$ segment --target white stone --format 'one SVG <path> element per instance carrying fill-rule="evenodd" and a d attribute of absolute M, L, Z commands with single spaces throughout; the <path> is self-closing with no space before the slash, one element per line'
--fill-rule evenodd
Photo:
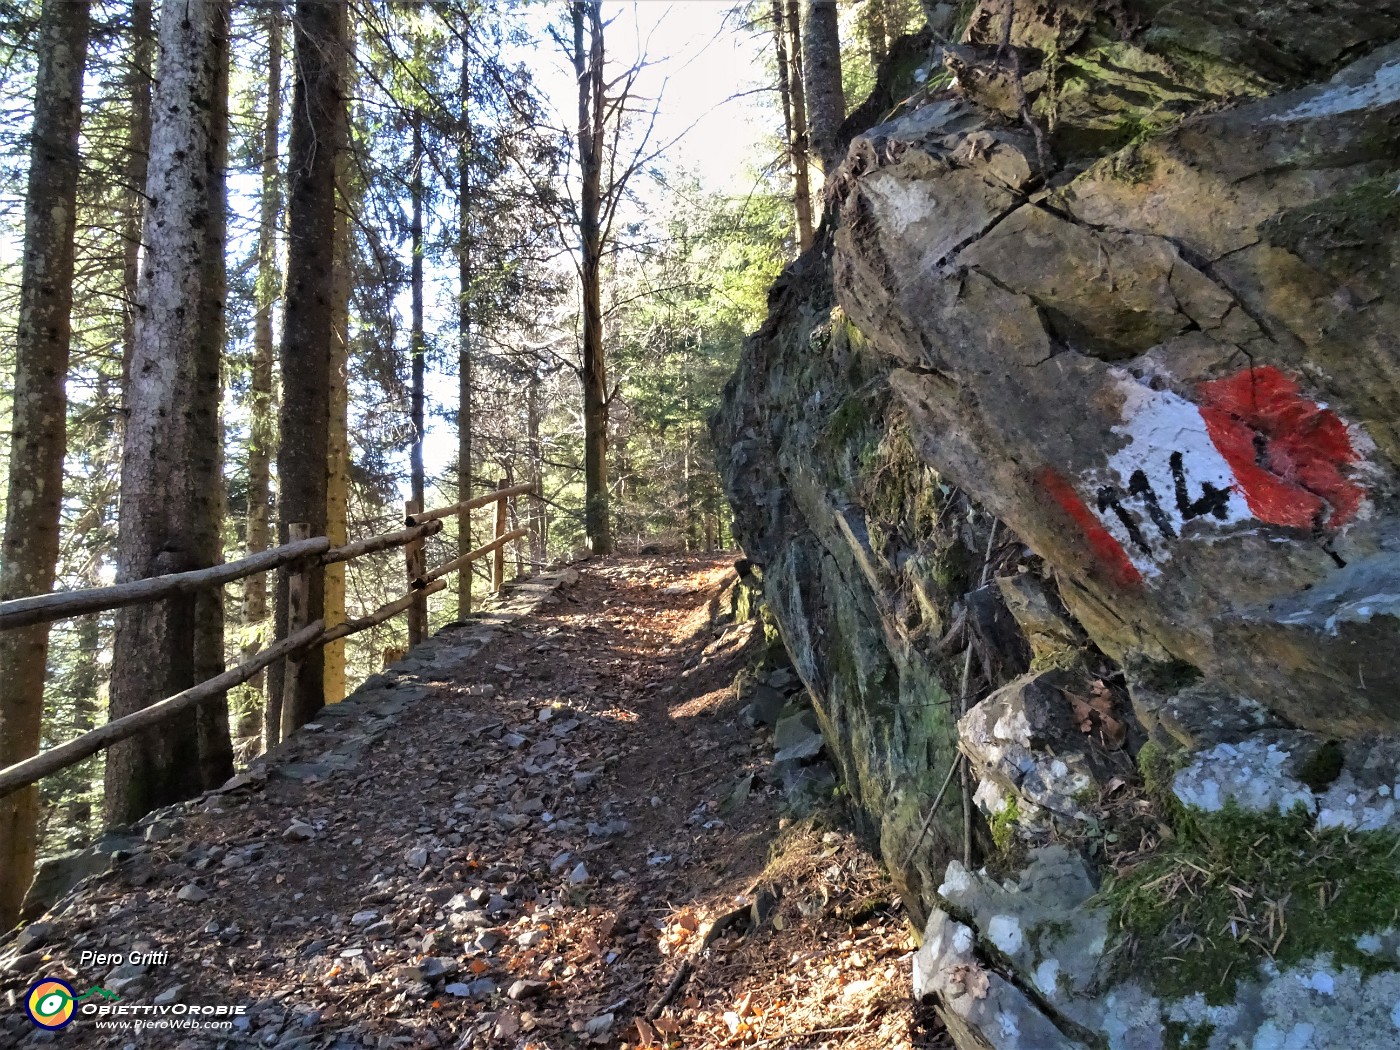
<path fill-rule="evenodd" d="M 949 864 L 945 874 L 944 882 L 940 885 L 938 892 L 942 897 L 950 898 L 967 891 L 971 885 L 971 876 L 959 861 L 953 860 Z"/>

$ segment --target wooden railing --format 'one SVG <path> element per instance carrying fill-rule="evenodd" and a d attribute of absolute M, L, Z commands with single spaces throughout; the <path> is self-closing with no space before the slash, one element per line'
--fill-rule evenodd
<path fill-rule="evenodd" d="M 536 491 L 532 485 L 509 486 L 503 481 L 493 492 L 447 507 L 425 512 L 412 501 L 407 506 L 405 529 L 332 548 L 326 537 L 310 537 L 307 524 L 289 525 L 289 543 L 242 559 L 204 569 L 83 590 L 47 594 L 0 602 L 0 632 L 199 592 L 285 566 L 289 568 L 287 629 L 272 644 L 225 673 L 8 767 L 0 770 L 0 798 L 71 766 L 119 741 L 154 727 L 185 711 L 217 698 L 281 659 L 288 661 L 283 680 L 283 704 L 295 687 L 297 666 L 319 647 L 375 626 L 406 612 L 409 618 L 410 646 L 420 643 L 427 635 L 427 597 L 448 586 L 443 578 L 494 552 L 491 577 L 493 592 L 504 585 L 504 549 L 511 542 L 529 534 L 527 529 L 506 530 L 508 499 Z M 364 617 L 327 627 L 323 620 L 309 621 L 308 607 L 312 573 L 323 566 L 394 548 L 404 548 L 408 592 Z M 425 563 L 426 539 L 442 531 L 444 518 L 494 503 L 497 507 L 492 541 L 430 570 Z"/>

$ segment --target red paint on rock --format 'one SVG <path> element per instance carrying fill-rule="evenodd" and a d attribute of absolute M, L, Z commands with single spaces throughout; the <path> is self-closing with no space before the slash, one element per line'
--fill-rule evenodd
<path fill-rule="evenodd" d="M 1045 465 L 1037 474 L 1038 482 L 1081 529 L 1098 561 L 1105 566 L 1120 585 L 1141 585 L 1143 577 L 1120 543 L 1105 527 L 1100 520 L 1083 501 L 1070 482 L 1051 467 Z"/>
<path fill-rule="evenodd" d="M 1365 497 L 1365 489 L 1345 476 L 1342 469 L 1360 461 L 1343 421 L 1335 414 L 1302 396 L 1297 382 L 1276 368 L 1269 366 L 1247 370 L 1226 378 L 1204 382 L 1199 386 L 1200 410 L 1212 442 L 1228 462 L 1253 515 L 1270 524 L 1302 528 L 1339 527 L 1355 516 Z"/>

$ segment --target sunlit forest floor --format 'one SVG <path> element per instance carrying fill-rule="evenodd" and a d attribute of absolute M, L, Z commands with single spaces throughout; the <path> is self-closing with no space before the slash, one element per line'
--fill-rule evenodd
<path fill-rule="evenodd" d="M 753 624 L 727 624 L 716 613 L 733 568 L 717 557 L 593 560 L 559 602 L 509 626 L 478 656 L 479 680 L 426 682 L 431 693 L 364 753 L 360 766 L 309 782 L 272 775 L 258 789 L 222 795 L 158 831 L 159 845 L 88 890 L 53 922 L 44 955 L 4 974 L 0 989 L 16 1001 L 39 976 L 63 977 L 77 989 L 118 986 L 124 1003 L 248 1004 L 232 1031 L 113 1033 L 80 1014 L 61 1037 L 72 1045 L 341 1047 L 700 1047 L 857 1048 L 944 1047 L 909 999 L 912 939 L 896 895 L 878 865 L 831 813 L 785 814 L 778 785 L 768 783 L 772 734 L 742 722 L 732 682 L 761 644 Z M 82 952 L 166 952 L 168 961 L 135 971 L 81 961 Z M 49 1040 L 11 1010 L 0 1043 Z"/>

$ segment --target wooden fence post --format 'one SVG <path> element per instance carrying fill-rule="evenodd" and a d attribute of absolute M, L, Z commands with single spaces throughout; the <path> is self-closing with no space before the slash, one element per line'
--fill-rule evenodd
<path fill-rule="evenodd" d="M 427 599 L 425 594 L 418 594 L 408 609 L 409 649 L 419 644 L 427 637 Z M 418 582 L 426 573 L 426 565 L 424 549 L 426 540 L 420 538 L 412 541 L 405 546 L 405 553 L 408 590 L 414 590 Z M 423 508 L 418 500 L 409 500 L 406 504 L 406 519 L 422 512 Z"/>
<path fill-rule="evenodd" d="M 288 714 L 294 710 L 294 700 L 304 653 L 292 652 L 286 657 L 282 681 L 282 695 L 278 698 L 270 698 L 266 730 L 266 747 L 268 751 L 298 727 L 286 725 Z M 305 560 L 291 564 L 289 568 L 286 638 L 292 637 L 309 624 L 310 584 L 309 565 Z M 311 538 L 311 526 L 307 523 L 290 523 L 288 527 L 288 540 L 293 543 Z"/>
<path fill-rule="evenodd" d="M 503 588 L 504 580 L 504 544 L 496 548 L 493 558 L 492 587 L 493 592 L 499 593 Z M 498 539 L 507 533 L 507 505 L 505 496 L 499 496 L 496 505 L 495 529 L 493 539 Z M 509 487 L 509 479 L 502 479 L 498 482 L 497 489 L 502 490 Z"/>

